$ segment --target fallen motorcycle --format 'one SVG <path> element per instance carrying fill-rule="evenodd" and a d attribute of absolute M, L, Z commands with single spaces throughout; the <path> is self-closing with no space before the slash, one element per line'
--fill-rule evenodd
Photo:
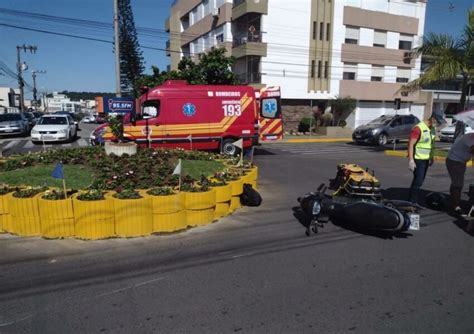
<path fill-rule="evenodd" d="M 326 194 L 328 187 L 322 184 L 318 187 L 317 191 L 308 193 L 298 198 L 302 211 L 312 219 L 305 232 L 309 236 L 311 232 L 318 233 L 318 227 L 323 227 L 325 222 L 332 221 L 344 222 L 354 228 L 359 229 L 389 232 L 402 232 L 409 229 L 418 230 L 420 221 L 419 211 L 420 207 L 410 202 L 397 200 L 383 200 L 380 183 L 375 177 L 374 173 L 352 164 L 340 164 L 338 168 L 338 172 L 335 179 L 330 180 L 330 188 L 336 191 L 331 195 Z"/>

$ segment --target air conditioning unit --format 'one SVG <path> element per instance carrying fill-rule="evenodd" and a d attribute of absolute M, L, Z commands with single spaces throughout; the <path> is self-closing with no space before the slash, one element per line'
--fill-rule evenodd
<path fill-rule="evenodd" d="M 212 11 L 212 16 L 214 17 L 218 17 L 219 15 L 219 8 L 213 8 Z"/>

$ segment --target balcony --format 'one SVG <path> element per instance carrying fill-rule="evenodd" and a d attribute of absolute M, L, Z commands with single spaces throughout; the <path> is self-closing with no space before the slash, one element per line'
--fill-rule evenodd
<path fill-rule="evenodd" d="M 267 44 L 262 42 L 262 37 L 261 32 L 255 31 L 235 36 L 233 42 L 233 46 L 232 55 L 237 58 L 240 58 L 246 56 L 257 56 L 266 57 L 267 53 Z"/>
<path fill-rule="evenodd" d="M 261 73 L 255 72 L 250 72 L 246 73 L 236 74 L 237 80 L 238 80 L 240 84 L 260 84 L 261 82 Z"/>
<path fill-rule="evenodd" d="M 255 13 L 267 15 L 268 11 L 268 0 L 261 0 L 257 2 L 252 0 L 253 1 L 239 0 L 234 0 L 234 3 L 232 11 L 232 19 L 235 20 L 244 15 L 248 13 Z"/>

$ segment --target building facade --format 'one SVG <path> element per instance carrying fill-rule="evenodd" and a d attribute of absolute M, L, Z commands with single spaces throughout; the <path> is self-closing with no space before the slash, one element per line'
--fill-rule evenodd
<path fill-rule="evenodd" d="M 171 57 L 170 69 L 176 69 L 180 59 L 186 56 L 197 59 L 199 55 L 214 46 L 224 46 L 236 60 L 234 71 L 242 84 L 265 85 L 277 85 L 281 86 L 285 119 L 290 122 L 296 122 L 305 114 L 310 116 L 316 106 L 324 109 L 332 98 L 351 96 L 357 100 L 357 110 L 344 118 L 350 127 L 355 127 L 383 114 L 398 112 L 415 114 L 420 118 L 431 111 L 426 97 L 419 93 L 406 95 L 399 92 L 403 84 L 417 78 L 420 73 L 421 59 L 409 58 L 409 51 L 420 44 L 424 30 L 426 1 L 406 0 L 323 0 L 292 1 L 280 0 L 176 0 L 172 6 L 170 16 L 165 25 L 170 37 L 167 47 L 167 54 Z M 396 112 L 394 104 L 396 97 L 401 99 L 401 109 Z"/>

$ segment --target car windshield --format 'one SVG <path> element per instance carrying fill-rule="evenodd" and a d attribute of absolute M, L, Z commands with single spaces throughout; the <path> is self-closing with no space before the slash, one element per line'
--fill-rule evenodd
<path fill-rule="evenodd" d="M 46 125 L 66 125 L 68 124 L 67 119 L 66 117 L 42 117 L 39 122 L 39 124 Z"/>
<path fill-rule="evenodd" d="M 369 122 L 368 124 L 375 125 L 373 124 L 380 125 L 386 125 L 390 123 L 390 121 L 394 118 L 385 116 L 381 116 Z"/>
<path fill-rule="evenodd" d="M 11 121 L 18 121 L 22 119 L 20 114 L 0 114 L 0 122 Z"/>

